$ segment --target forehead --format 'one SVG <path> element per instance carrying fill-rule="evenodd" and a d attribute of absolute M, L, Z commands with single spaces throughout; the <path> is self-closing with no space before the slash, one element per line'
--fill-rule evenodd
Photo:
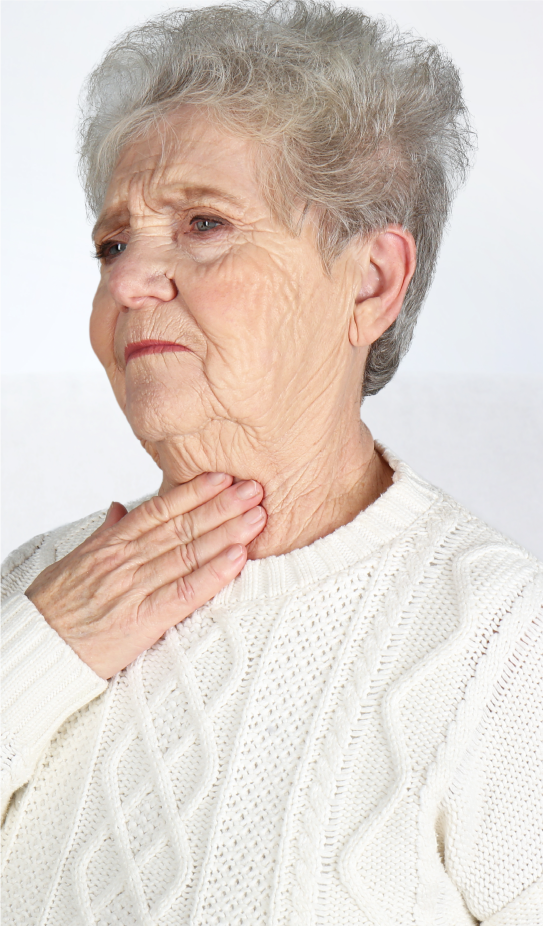
<path fill-rule="evenodd" d="M 265 204 L 256 178 L 256 160 L 258 149 L 256 143 L 227 132 L 204 115 L 180 110 L 160 127 L 152 129 L 141 138 L 128 145 L 121 154 L 107 189 L 102 214 L 139 209 L 143 198 L 148 207 L 158 209 L 183 199 L 189 201 L 221 200 L 233 210 L 241 213 L 261 211 Z"/>

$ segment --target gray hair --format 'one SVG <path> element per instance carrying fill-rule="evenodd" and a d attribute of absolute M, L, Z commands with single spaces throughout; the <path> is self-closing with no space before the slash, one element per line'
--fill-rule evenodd
<path fill-rule="evenodd" d="M 110 177 L 123 148 L 182 104 L 204 106 L 226 129 L 259 140 L 263 154 L 262 189 L 271 208 L 295 234 L 291 204 L 299 200 L 315 210 L 318 223 L 318 246 L 327 269 L 354 236 L 366 236 L 397 223 L 412 233 L 417 247 L 417 267 L 398 318 L 370 348 L 364 376 L 364 395 L 376 394 L 393 376 L 411 341 L 416 320 L 433 276 L 439 246 L 454 194 L 466 177 L 473 140 L 457 70 L 441 48 L 358 11 L 312 0 L 246 0 L 240 3 L 193 10 L 172 10 L 129 31 L 116 42 L 87 80 L 81 127 L 81 173 L 91 211 L 99 213 Z"/>

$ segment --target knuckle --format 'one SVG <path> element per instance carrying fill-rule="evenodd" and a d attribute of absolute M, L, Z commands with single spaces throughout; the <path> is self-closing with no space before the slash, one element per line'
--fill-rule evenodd
<path fill-rule="evenodd" d="M 183 603 L 192 604 L 195 599 L 195 591 L 191 582 L 185 578 L 178 578 L 176 585 L 177 598 Z"/>
<path fill-rule="evenodd" d="M 84 558 L 82 564 L 86 573 L 99 572 L 103 574 L 108 574 L 113 572 L 125 563 L 126 559 L 125 551 L 121 547 L 117 546 L 109 546 L 100 548 L 89 553 Z"/>
<path fill-rule="evenodd" d="M 148 598 L 138 604 L 134 609 L 135 619 L 127 621 L 124 631 L 126 636 L 130 636 L 134 630 L 134 626 L 151 636 L 155 635 L 153 631 L 155 630 L 159 616 L 156 609 L 153 605 Z"/>
<path fill-rule="evenodd" d="M 188 545 L 194 538 L 194 523 L 190 511 L 189 513 L 176 517 L 172 521 L 177 540 L 184 545 Z"/>
<path fill-rule="evenodd" d="M 227 570 L 219 567 L 214 563 L 209 565 L 209 577 L 212 584 L 221 585 L 221 586 L 230 581 L 231 576 L 227 574 Z"/>
<path fill-rule="evenodd" d="M 192 572 L 199 568 L 199 563 L 197 554 L 195 544 L 191 541 L 178 548 L 179 554 L 183 568 L 188 572 Z"/>
<path fill-rule="evenodd" d="M 168 504 L 162 496 L 154 496 L 142 503 L 142 508 L 146 516 L 151 520 L 163 523 L 169 520 L 171 515 L 169 509 Z"/>

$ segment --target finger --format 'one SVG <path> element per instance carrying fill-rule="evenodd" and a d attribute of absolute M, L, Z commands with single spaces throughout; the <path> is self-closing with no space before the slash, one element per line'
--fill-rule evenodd
<path fill-rule="evenodd" d="M 138 621 L 143 634 L 154 642 L 168 629 L 183 620 L 198 608 L 206 603 L 239 574 L 247 559 L 247 548 L 240 544 L 235 544 L 187 577 L 181 577 L 157 590 L 145 599 L 140 606 L 138 613 Z"/>
<path fill-rule="evenodd" d="M 118 502 L 113 501 L 111 504 L 106 514 L 106 517 L 103 523 L 89 536 L 89 540 L 116 524 L 127 514 L 127 510 L 125 506 Z"/>
<path fill-rule="evenodd" d="M 226 474 L 206 473 L 198 476 L 189 482 L 185 483 L 170 490 L 162 496 L 154 496 L 144 502 L 125 516 L 114 534 L 114 539 L 118 541 L 130 541 L 153 529 L 166 523 L 176 516 L 180 516 L 211 499 L 222 491 L 232 483 L 232 477 Z"/>
<path fill-rule="evenodd" d="M 178 545 L 171 550 L 142 565 L 134 575 L 135 583 L 142 586 L 149 593 L 181 577 L 188 575 L 209 562 L 229 547 L 237 543 L 246 546 L 262 531 L 266 523 L 267 516 L 265 511 L 261 506 L 257 506 L 186 545 Z"/>
<path fill-rule="evenodd" d="M 128 551 L 130 556 L 142 563 L 154 559 L 159 555 L 182 545 L 187 545 L 258 505 L 262 499 L 263 493 L 262 487 L 252 479 L 231 486 L 206 503 L 182 515 L 174 517 L 168 522 L 142 535 L 132 542 Z"/>
<path fill-rule="evenodd" d="M 128 514 L 126 507 L 120 503 L 113 501 L 111 504 L 106 515 L 106 518 L 101 528 L 107 528 L 119 522 L 119 521 Z"/>

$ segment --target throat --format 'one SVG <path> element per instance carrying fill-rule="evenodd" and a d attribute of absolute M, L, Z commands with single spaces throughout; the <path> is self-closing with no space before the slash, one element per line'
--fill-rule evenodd
<path fill-rule="evenodd" d="M 263 503 L 268 513 L 266 528 L 249 546 L 248 555 L 251 560 L 290 552 L 308 545 L 348 523 L 380 497 L 393 484 L 393 470 L 374 447 L 368 460 L 361 460 L 358 467 L 350 468 L 342 473 L 342 478 L 331 479 L 327 482 L 322 479 L 322 469 L 318 470 L 321 478 L 305 487 L 304 491 L 292 492 L 285 486 L 280 486 L 267 492 Z"/>
<path fill-rule="evenodd" d="M 253 560 L 286 553 L 308 545 L 348 523 L 372 503 L 392 485 L 393 471 L 375 448 L 369 429 L 358 419 L 351 428 L 335 427 L 315 441 L 307 438 L 280 447 L 258 446 L 248 441 L 203 441 L 200 434 L 178 442 L 166 441 L 153 446 L 154 455 L 164 474 L 160 495 L 204 472 L 216 471 L 229 473 L 236 481 L 255 479 L 264 489 L 263 506 L 268 514 L 265 529 L 248 547 L 248 557 Z"/>

